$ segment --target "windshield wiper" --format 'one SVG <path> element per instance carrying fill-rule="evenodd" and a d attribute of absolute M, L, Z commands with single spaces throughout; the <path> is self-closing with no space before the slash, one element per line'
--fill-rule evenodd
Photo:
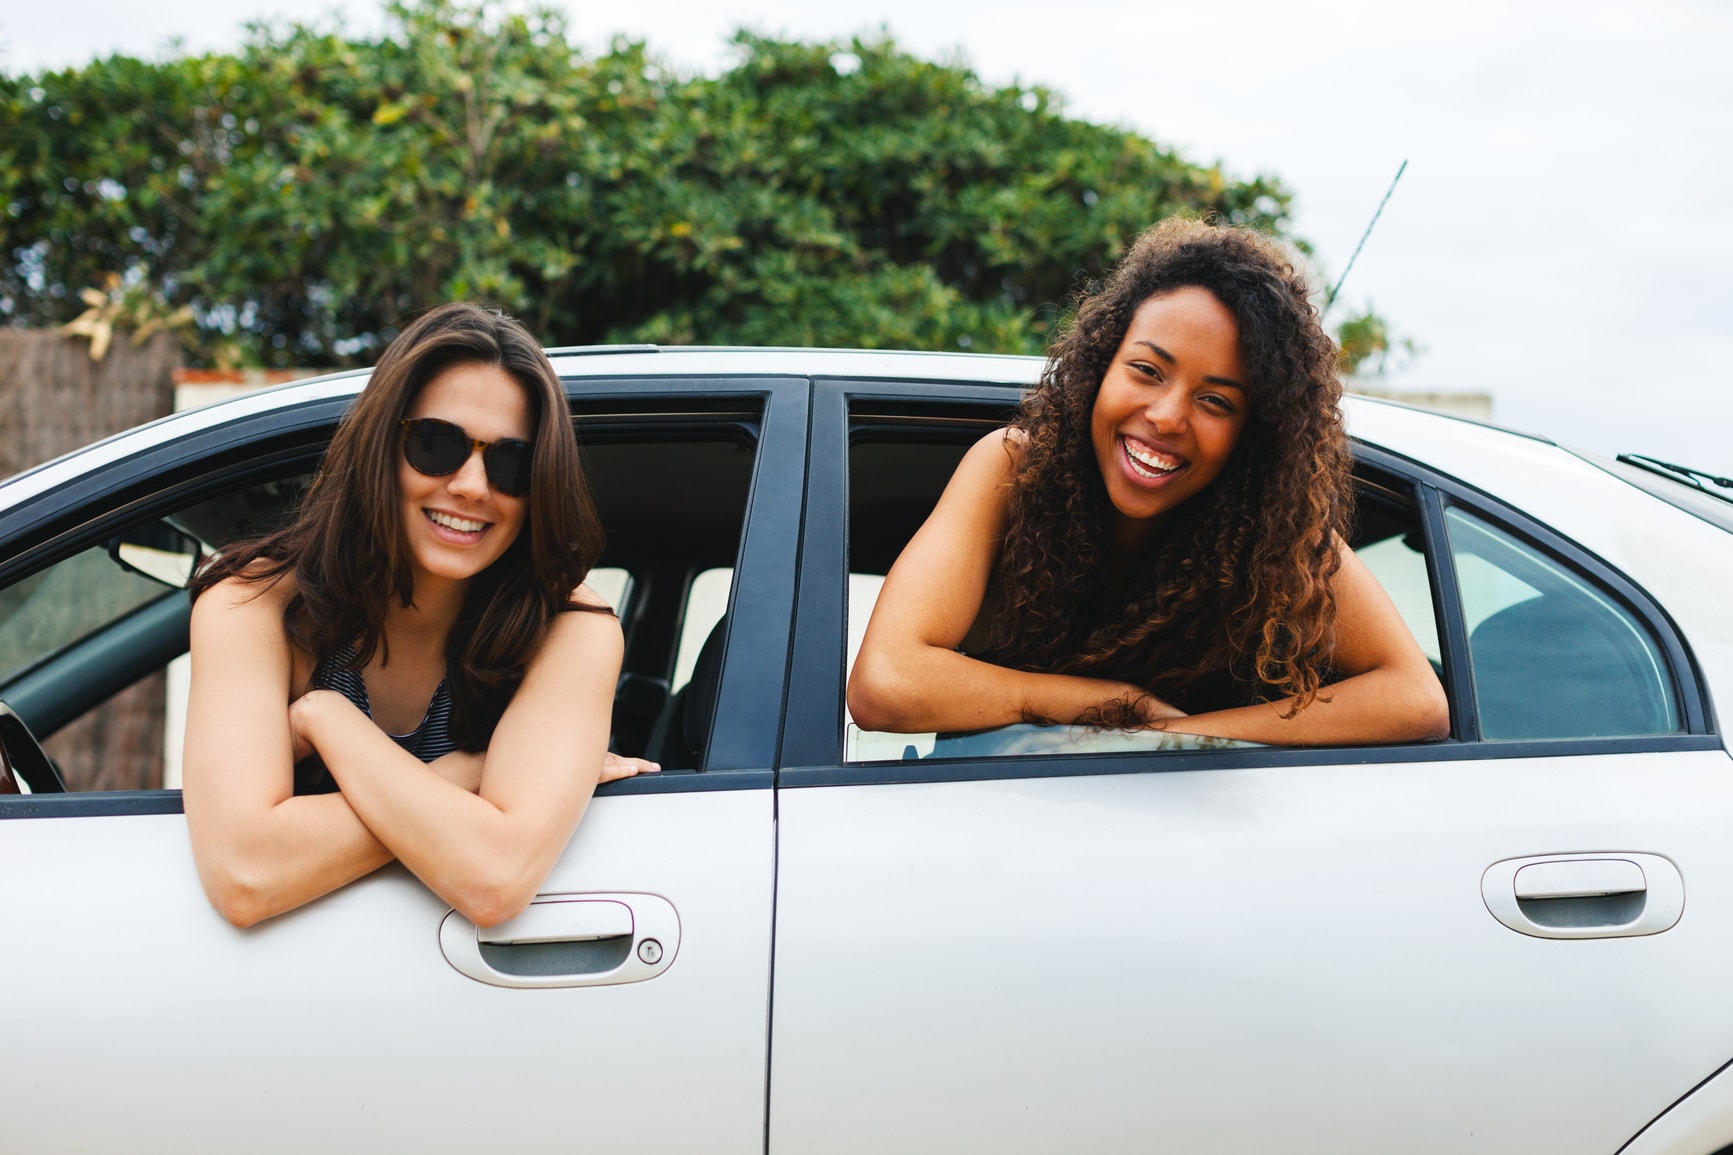
<path fill-rule="evenodd" d="M 1689 467 L 1667 462 L 1640 454 L 1619 454 L 1617 460 L 1680 483 L 1688 485 L 1714 498 L 1733 504 L 1733 479 L 1716 475 Z"/>

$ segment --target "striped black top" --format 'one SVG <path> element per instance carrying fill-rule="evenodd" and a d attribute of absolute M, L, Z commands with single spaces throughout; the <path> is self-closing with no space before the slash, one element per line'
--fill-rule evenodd
<path fill-rule="evenodd" d="M 452 703 L 448 685 L 443 679 L 437 687 L 421 723 L 407 735 L 388 734 L 398 745 L 425 763 L 458 749 L 449 732 L 449 719 Z M 354 647 L 346 645 L 319 664 L 311 677 L 310 688 L 332 690 L 341 694 L 370 718 L 370 704 L 364 680 L 359 670 L 351 668 L 355 655 Z M 315 755 L 295 767 L 295 791 L 297 795 L 335 792 L 338 786 Z"/>

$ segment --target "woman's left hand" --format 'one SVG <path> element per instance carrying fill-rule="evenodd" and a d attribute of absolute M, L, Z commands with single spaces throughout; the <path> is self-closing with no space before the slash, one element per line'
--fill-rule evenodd
<path fill-rule="evenodd" d="M 659 764 L 640 758 L 623 757 L 608 751 L 604 758 L 599 782 L 607 782 L 636 775 L 640 773 L 659 772 L 661 768 Z"/>
<path fill-rule="evenodd" d="M 312 734 L 315 716 L 318 711 L 331 704 L 330 700 L 350 704 L 340 694 L 329 690 L 313 690 L 294 700 L 289 707 L 289 717 L 292 746 L 292 761 L 297 763 L 318 751 Z"/>

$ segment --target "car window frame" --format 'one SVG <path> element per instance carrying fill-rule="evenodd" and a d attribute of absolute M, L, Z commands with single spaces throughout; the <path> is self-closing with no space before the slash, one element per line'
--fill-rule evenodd
<path fill-rule="evenodd" d="M 756 446 L 735 570 L 744 577 L 731 593 L 727 639 L 705 760 L 696 772 L 638 776 L 600 785 L 597 796 L 770 788 L 781 725 L 806 466 L 810 381 L 799 375 L 663 375 L 635 377 L 566 377 L 562 381 L 577 424 L 625 425 L 640 417 L 648 427 L 673 421 L 736 423 L 748 418 Z M 186 436 L 176 436 L 172 419 L 131 432 L 139 446 L 91 472 L 37 493 L 0 513 L 0 582 L 13 581 L 99 543 L 126 526 L 160 517 L 211 494 L 282 475 L 298 465 L 315 464 L 353 396 L 294 401 L 226 423 L 201 422 Z M 0 796 L 0 819 L 169 814 L 184 813 L 179 789 Z M 751 599 L 737 598 L 741 587 L 754 589 Z"/>
<path fill-rule="evenodd" d="M 840 511 L 844 516 L 804 519 L 793 663 L 803 676 L 791 680 L 777 776 L 779 787 L 941 782 L 1210 769 L 1385 763 L 1721 749 L 1696 659 L 1670 616 L 1634 582 L 1602 559 L 1495 497 L 1399 453 L 1350 438 L 1356 464 L 1400 480 L 1412 488 L 1425 544 L 1452 722 L 1450 737 L 1435 742 L 1357 746 L 1286 747 L 878 762 L 845 762 L 842 730 L 848 575 L 848 452 L 855 423 L 853 413 L 878 402 L 902 407 L 912 415 L 1015 405 L 1022 388 L 1004 385 L 814 377 L 808 509 Z M 1579 574 L 1619 602 L 1656 639 L 1674 683 L 1683 730 L 1670 734 L 1548 739 L 1485 739 L 1480 735 L 1461 601 L 1443 513 L 1452 504 L 1494 525 Z"/>

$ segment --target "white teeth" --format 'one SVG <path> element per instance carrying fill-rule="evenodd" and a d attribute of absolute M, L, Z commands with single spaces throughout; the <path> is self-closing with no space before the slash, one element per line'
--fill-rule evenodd
<path fill-rule="evenodd" d="M 459 518 L 436 511 L 427 511 L 427 516 L 435 523 L 458 532 L 471 533 L 478 532 L 485 528 L 487 523 Z"/>
<path fill-rule="evenodd" d="M 1154 476 L 1166 475 L 1178 469 L 1184 463 L 1181 459 L 1157 452 L 1139 445 L 1129 439 L 1124 439 L 1125 449 L 1128 457 L 1139 470 Z"/>

